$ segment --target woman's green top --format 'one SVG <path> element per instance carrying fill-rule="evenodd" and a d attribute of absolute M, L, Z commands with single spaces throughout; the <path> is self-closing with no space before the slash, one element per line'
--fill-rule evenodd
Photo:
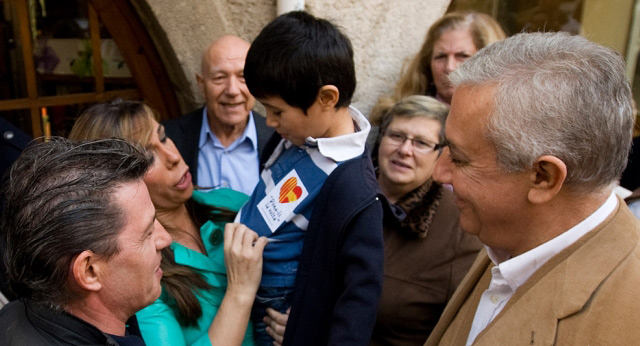
<path fill-rule="evenodd" d="M 201 275 L 213 288 L 207 290 L 199 289 L 196 296 L 202 308 L 202 316 L 198 319 L 196 324 L 187 326 L 180 324 L 177 317 L 178 311 L 174 299 L 163 289 L 161 295 L 154 303 L 143 309 L 136 314 L 142 335 L 147 346 L 185 346 L 189 345 L 206 346 L 211 346 L 208 330 L 220 306 L 227 287 L 227 281 L 223 250 L 224 226 L 226 222 L 215 222 L 209 221 L 201 227 L 201 235 L 207 254 L 205 255 L 187 248 L 174 241 L 171 245 L 177 263 L 192 268 Z M 229 189 L 217 189 L 206 193 L 194 191 L 192 198 L 198 203 L 238 211 L 249 197 L 245 194 Z M 245 346 L 255 345 L 253 337 L 253 327 L 250 321 L 243 342 Z"/>

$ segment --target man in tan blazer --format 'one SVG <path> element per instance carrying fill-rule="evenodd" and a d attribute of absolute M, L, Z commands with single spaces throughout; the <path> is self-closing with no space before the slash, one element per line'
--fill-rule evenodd
<path fill-rule="evenodd" d="M 449 144 L 438 161 L 434 174 L 435 180 L 452 185 L 461 214 L 460 224 L 467 232 L 478 235 L 485 246 L 446 308 L 438 324 L 425 345 L 640 345 L 640 224 L 620 199 L 612 191 L 625 166 L 632 135 L 632 99 L 622 59 L 613 51 L 582 38 L 561 33 L 531 33 L 517 35 L 483 49 L 450 75 L 451 83 L 457 87 L 446 124 L 446 138 Z"/>

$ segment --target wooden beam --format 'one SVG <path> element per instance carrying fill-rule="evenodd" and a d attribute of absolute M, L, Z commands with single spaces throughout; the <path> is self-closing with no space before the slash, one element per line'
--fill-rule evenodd
<path fill-rule="evenodd" d="M 19 35 L 21 44 L 23 60 L 24 72 L 26 80 L 27 90 L 27 96 L 29 100 L 35 100 L 38 96 L 36 81 L 34 60 L 33 55 L 33 49 L 30 25 L 29 27 L 30 19 L 28 13 L 27 4 L 26 0 L 14 1 L 17 14 L 19 26 Z M 33 138 L 42 136 L 43 132 L 39 109 L 40 108 L 31 106 L 30 110 L 32 133 Z"/>
<path fill-rule="evenodd" d="M 173 118 L 182 115 L 172 85 L 157 51 L 145 27 L 127 0 L 90 0 L 96 11 L 118 46 L 131 72 L 133 77 L 141 91 L 144 101 L 158 112 L 162 119 Z"/>
<path fill-rule="evenodd" d="M 103 102 L 118 97 L 129 99 L 141 99 L 142 97 L 140 93 L 137 89 L 128 89 L 124 90 L 120 90 L 108 91 L 101 94 L 92 93 L 74 94 L 70 94 L 58 96 L 51 96 L 38 98 L 37 100 L 32 100 L 27 98 L 6 100 L 0 100 L 0 111 L 16 110 L 21 109 L 30 109 L 38 112 L 38 121 L 40 124 L 40 116 L 39 111 L 41 107 L 57 106 L 77 104 Z"/>

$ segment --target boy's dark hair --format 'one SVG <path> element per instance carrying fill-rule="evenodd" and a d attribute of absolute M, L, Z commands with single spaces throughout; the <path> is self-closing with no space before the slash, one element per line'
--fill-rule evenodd
<path fill-rule="evenodd" d="M 279 96 L 288 104 L 306 111 L 315 101 L 321 87 L 325 85 L 333 85 L 337 87 L 340 95 L 336 107 L 346 107 L 350 104 L 356 85 L 353 51 L 350 41 L 337 27 L 327 20 L 315 17 L 303 11 L 294 11 L 279 16 L 266 26 L 252 43 L 247 55 L 244 70 L 245 81 L 252 95 L 257 98 Z"/>

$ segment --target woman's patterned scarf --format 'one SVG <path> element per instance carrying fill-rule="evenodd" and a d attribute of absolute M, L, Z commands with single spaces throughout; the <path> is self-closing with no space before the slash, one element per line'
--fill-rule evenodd
<path fill-rule="evenodd" d="M 402 208 L 407 215 L 403 220 L 399 221 L 400 228 L 409 235 L 415 235 L 422 239 L 426 237 L 433 218 L 436 213 L 443 193 L 442 186 L 434 182 L 431 178 L 421 186 L 410 192 L 398 200 L 396 205 Z"/>

